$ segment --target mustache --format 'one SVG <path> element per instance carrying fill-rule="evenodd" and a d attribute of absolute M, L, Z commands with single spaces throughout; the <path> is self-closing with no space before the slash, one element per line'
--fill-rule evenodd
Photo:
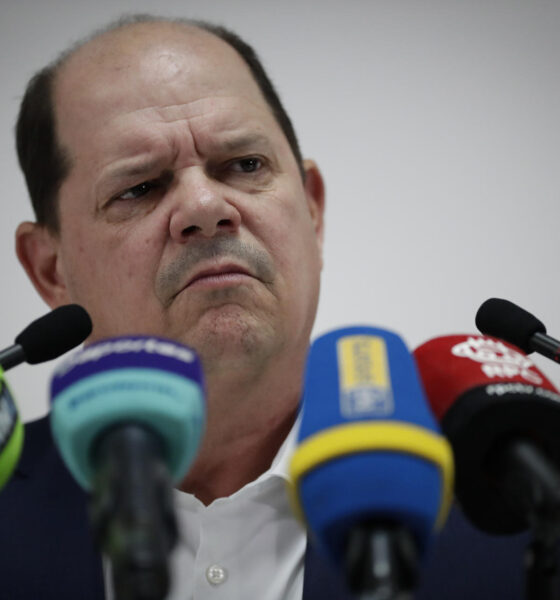
<path fill-rule="evenodd" d="M 223 258 L 236 259 L 246 265 L 253 275 L 264 283 L 272 283 L 275 273 L 274 265 L 269 255 L 261 249 L 231 237 L 217 237 L 186 245 L 182 253 L 171 263 L 161 270 L 156 279 L 156 291 L 159 298 L 170 300 L 179 292 L 186 283 L 186 274 L 195 270 L 198 264 L 207 260 Z"/>

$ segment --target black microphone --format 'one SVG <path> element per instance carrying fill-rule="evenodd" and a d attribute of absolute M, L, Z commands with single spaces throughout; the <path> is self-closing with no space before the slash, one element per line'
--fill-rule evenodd
<path fill-rule="evenodd" d="M 85 340 L 92 331 L 92 323 L 88 314 L 81 306 L 73 304 L 60 307 L 31 323 L 15 338 L 15 344 L 0 352 L 0 489 L 7 483 L 19 459 L 23 445 L 24 429 L 8 384 L 3 375 L 4 371 L 25 361 L 31 364 L 35 364 L 53 359 L 65 353 Z"/>
<path fill-rule="evenodd" d="M 92 330 L 92 322 L 86 310 L 77 304 L 72 304 L 59 307 L 32 322 L 15 339 L 15 344 L 0 351 L 0 365 L 4 371 L 25 362 L 35 364 L 48 361 L 58 357 L 80 344 L 89 336 Z"/>
<path fill-rule="evenodd" d="M 526 597 L 530 600 L 558 599 L 559 581 L 557 550 L 560 533 L 560 396 L 554 386 L 517 347 L 492 337 L 464 334 L 439 337 L 428 341 L 415 350 L 414 355 L 430 404 L 453 448 L 457 473 L 455 491 L 462 510 L 476 528 L 491 534 L 512 534 L 531 528 L 533 540 L 527 549 L 526 566 Z"/>
<path fill-rule="evenodd" d="M 546 334 L 546 326 L 532 314 L 508 300 L 496 298 L 490 298 L 481 305 L 477 313 L 475 322 L 478 329 L 484 334 L 500 338 L 520 348 L 527 354 L 535 351 L 556 362 L 560 362 L 560 341 Z"/>

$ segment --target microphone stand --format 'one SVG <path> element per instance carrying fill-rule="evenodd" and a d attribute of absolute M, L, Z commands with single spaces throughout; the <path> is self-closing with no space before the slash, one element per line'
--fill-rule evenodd
<path fill-rule="evenodd" d="M 91 522 L 95 537 L 112 562 L 114 594 L 117 600 L 164 600 L 170 587 L 169 555 L 178 538 L 178 532 L 172 497 L 172 483 L 163 459 L 163 443 L 152 431 L 140 424 L 128 423 L 116 426 L 100 436 L 94 449 L 94 457 L 97 468 L 90 505 Z"/>
<path fill-rule="evenodd" d="M 498 456 L 494 465 L 495 473 L 499 475 L 508 502 L 513 510 L 525 516 L 533 534 L 533 538 L 526 551 L 526 583 L 525 588 L 527 600 L 558 600 L 560 591 L 557 547 L 560 536 L 560 474 L 555 466 L 533 442 L 522 440 L 511 442 Z"/>
<path fill-rule="evenodd" d="M 558 598 L 558 571 L 556 545 L 556 540 L 552 543 L 547 540 L 541 540 L 536 535 L 532 542 L 527 549 L 526 562 L 526 596 L 528 600 L 535 600 L 540 599 L 545 600 Z"/>
<path fill-rule="evenodd" d="M 356 525 L 350 532 L 347 548 L 346 561 L 346 578 L 350 588 L 360 600 L 408 600 L 412 598 L 412 593 L 418 577 L 417 554 L 416 544 L 410 532 L 401 526 L 390 522 L 373 521 Z"/>

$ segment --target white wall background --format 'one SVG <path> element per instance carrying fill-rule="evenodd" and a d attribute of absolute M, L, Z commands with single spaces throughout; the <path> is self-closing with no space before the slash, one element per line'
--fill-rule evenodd
<path fill-rule="evenodd" d="M 558 275 L 560 199 L 560 2 L 555 0 L 281 0 L 162 0 L 156 1 L 98 0 L 0 0 L 0 177 L 2 196 L 0 239 L 2 290 L 0 297 L 0 345 L 7 346 L 27 323 L 47 311 L 15 259 L 13 233 L 19 221 L 31 218 L 31 211 L 14 153 L 13 128 L 21 95 L 29 77 L 71 42 L 124 12 L 156 11 L 160 14 L 214 20 L 235 29 L 257 48 L 291 114 L 305 155 L 316 158 L 325 175 L 328 193 L 326 250 L 322 297 L 315 333 L 346 324 L 365 323 L 390 328 L 401 333 L 412 348 L 435 335 L 475 331 L 474 315 L 481 302 L 492 295 L 516 301 L 546 322 L 550 333 L 560 336 L 560 279 Z M 25 421 L 46 413 L 50 365 L 21 366 L 7 375 Z M 538 365 L 560 386 L 560 366 L 541 360 Z"/>

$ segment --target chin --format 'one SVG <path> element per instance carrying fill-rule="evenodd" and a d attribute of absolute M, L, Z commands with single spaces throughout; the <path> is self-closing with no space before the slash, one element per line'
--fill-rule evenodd
<path fill-rule="evenodd" d="M 278 333 L 272 328 L 270 322 L 266 322 L 238 309 L 230 311 L 221 311 L 216 315 L 207 315 L 197 323 L 196 329 L 187 336 L 185 343 L 195 349 L 201 358 L 204 368 L 205 374 L 219 372 L 229 369 L 261 368 L 277 350 L 279 345 Z"/>

